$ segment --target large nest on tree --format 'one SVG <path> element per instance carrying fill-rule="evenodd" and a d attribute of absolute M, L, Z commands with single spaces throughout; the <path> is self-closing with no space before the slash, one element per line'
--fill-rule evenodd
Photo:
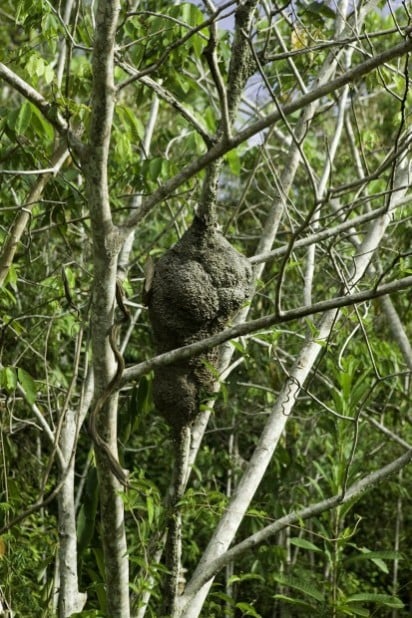
<path fill-rule="evenodd" d="M 233 248 L 216 227 L 208 226 L 196 216 L 191 226 L 176 245 L 164 254 L 156 265 L 149 297 L 149 314 L 158 353 L 165 352 L 203 339 L 221 331 L 230 319 L 241 307 L 249 296 L 251 281 L 251 268 L 248 260 Z M 169 365 L 156 370 L 154 384 L 154 400 L 157 407 L 172 427 L 176 430 L 191 422 L 198 412 L 201 399 L 211 392 L 216 381 L 216 370 L 219 358 L 218 350 L 214 349 L 195 357 Z"/>

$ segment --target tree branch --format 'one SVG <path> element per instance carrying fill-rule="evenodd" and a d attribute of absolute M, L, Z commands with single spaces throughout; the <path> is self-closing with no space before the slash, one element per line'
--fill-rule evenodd
<path fill-rule="evenodd" d="M 12 263 L 17 248 L 31 215 L 32 209 L 38 202 L 48 182 L 60 169 L 69 155 L 69 150 L 63 141 L 56 149 L 52 156 L 51 162 L 52 166 L 51 171 L 41 176 L 32 189 L 27 197 L 26 203 L 9 230 L 0 255 L 0 286 L 3 284 Z"/>
<path fill-rule="evenodd" d="M 91 215 L 93 246 L 93 292 L 91 308 L 91 337 L 95 393 L 95 403 L 109 387 L 117 367 L 110 339 L 116 302 L 115 298 L 117 261 L 122 242 L 112 221 L 108 183 L 108 159 L 115 101 L 114 68 L 115 39 L 121 0 L 99 0 L 97 4 L 92 65 L 93 78 L 89 142 L 82 160 L 87 198 Z M 107 612 L 109 616 L 126 618 L 130 617 L 129 586 L 129 571 L 124 516 L 124 507 L 119 490 L 119 482 L 113 474 L 106 450 L 96 447 L 95 451 L 99 485 L 101 521 L 101 536 L 105 566 L 105 583 L 107 590 Z M 108 446 L 113 457 L 117 458 L 117 395 L 111 393 L 96 420 L 96 430 Z"/>
<path fill-rule="evenodd" d="M 12 71 L 2 63 L 0 63 L 0 78 L 2 78 L 29 101 L 36 106 L 55 129 L 62 135 L 66 134 L 68 130 L 68 124 L 64 118 L 59 114 L 51 103 L 44 98 L 41 94 L 15 73 Z"/>
<path fill-rule="evenodd" d="M 133 366 L 126 368 L 123 374 L 123 385 L 147 373 L 155 368 L 171 364 L 177 361 L 189 358 L 221 344 L 229 340 L 268 328 L 277 324 L 281 324 L 312 315 L 357 304 L 410 288 L 412 287 L 412 275 L 374 288 L 355 293 L 337 297 L 332 299 L 321 301 L 309 306 L 305 306 L 286 311 L 281 314 L 275 313 L 228 328 L 213 336 L 186 346 L 161 354 L 153 358 Z"/>
<path fill-rule="evenodd" d="M 329 239 L 358 225 L 375 219 L 382 215 L 387 211 L 387 207 L 384 206 L 377 209 L 346 221 L 331 228 L 326 228 L 295 241 L 293 245 L 292 250 L 305 247 L 312 244 L 321 242 L 326 239 Z M 268 252 L 254 255 L 250 259 L 251 264 L 258 264 L 286 254 L 289 250 L 289 246 L 285 245 Z M 409 197 L 404 199 L 399 205 L 399 207 L 412 199 Z"/>
<path fill-rule="evenodd" d="M 228 564 L 246 553 L 257 548 L 285 528 L 294 524 L 299 524 L 302 520 L 306 520 L 351 501 L 359 499 L 362 495 L 373 488 L 389 476 L 397 472 L 412 461 L 412 448 L 399 457 L 379 470 L 373 472 L 351 485 L 343 495 L 341 493 L 305 508 L 288 514 L 237 544 L 204 567 L 201 573 L 188 584 L 185 593 L 188 597 L 198 590 Z"/>
<path fill-rule="evenodd" d="M 347 71 L 337 78 L 333 79 L 296 99 L 282 108 L 255 122 L 229 139 L 224 138 L 202 155 L 184 167 L 179 173 L 159 187 L 152 195 L 142 202 L 142 205 L 138 212 L 132 214 L 122 227 L 122 234 L 127 236 L 131 227 L 135 226 L 150 212 L 153 207 L 170 195 L 182 184 L 213 162 L 252 137 L 271 126 L 283 117 L 287 116 L 305 107 L 310 103 L 332 93 L 346 85 L 355 81 L 366 75 L 385 63 L 406 54 L 412 50 L 412 40 L 409 28 L 407 40 L 361 63 L 356 67 Z"/>
<path fill-rule="evenodd" d="M 212 143 L 212 139 L 207 130 L 185 106 L 169 91 L 150 77 L 147 76 L 140 79 L 141 83 L 152 89 L 159 97 L 180 113 L 183 118 L 189 122 L 202 138 L 209 147 Z"/>
<path fill-rule="evenodd" d="M 90 188 L 88 195 L 94 232 L 99 235 L 108 230 L 112 223 L 109 198 L 107 172 L 107 168 L 111 131 L 115 100 L 115 92 L 113 68 L 115 39 L 117 19 L 120 8 L 118 1 L 109 1 L 99 2 L 96 18 L 96 30 L 92 63 L 93 79 L 89 141 L 84 158 L 84 166 L 90 176 L 86 185 Z"/>

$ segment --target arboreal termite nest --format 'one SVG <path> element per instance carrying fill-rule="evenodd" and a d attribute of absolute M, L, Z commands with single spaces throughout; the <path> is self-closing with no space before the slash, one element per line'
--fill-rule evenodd
<path fill-rule="evenodd" d="M 249 295 L 251 282 L 251 268 L 248 260 L 233 247 L 216 227 L 195 216 L 192 224 L 182 237 L 156 264 L 148 302 L 150 320 L 152 325 L 157 351 L 160 353 L 186 345 L 218 333 L 244 304 Z M 155 371 L 154 386 L 154 399 L 156 406 L 176 432 L 189 423 L 198 415 L 201 398 L 213 389 L 219 357 L 218 349 L 213 349 L 198 356 L 162 367 Z"/>

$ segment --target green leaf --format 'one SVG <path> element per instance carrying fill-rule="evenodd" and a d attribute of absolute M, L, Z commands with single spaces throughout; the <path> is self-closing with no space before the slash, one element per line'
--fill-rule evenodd
<path fill-rule="evenodd" d="M 53 80 L 55 76 L 55 74 L 52 66 L 48 64 L 48 65 L 45 66 L 44 73 L 43 77 L 46 84 L 50 84 Z"/>
<path fill-rule="evenodd" d="M 41 139 L 45 139 L 47 142 L 51 142 L 54 137 L 54 131 L 52 125 L 48 122 L 47 122 L 42 114 L 35 106 L 30 104 L 31 106 L 32 114 L 31 125 L 36 133 Z"/>
<path fill-rule="evenodd" d="M 242 581 L 255 580 L 259 581 L 264 582 L 264 578 L 260 575 L 255 573 L 245 573 L 243 574 L 230 576 L 228 580 L 229 583 L 233 583 Z"/>
<path fill-rule="evenodd" d="M 314 544 L 307 540 L 302 538 L 296 537 L 294 537 L 290 539 L 290 544 L 303 549 L 307 549 L 311 551 L 321 552 L 322 550 Z"/>
<path fill-rule="evenodd" d="M 122 133 L 116 132 L 116 142 L 115 149 L 116 147 L 116 152 L 122 160 L 126 160 L 130 159 L 132 155 L 132 151 L 130 139 L 127 133 Z"/>
<path fill-rule="evenodd" d="M 300 599 L 293 598 L 285 595 L 283 594 L 277 594 L 273 596 L 274 599 L 278 599 L 291 604 L 300 606 L 308 608 L 312 610 L 314 609 L 314 606 Z"/>
<path fill-rule="evenodd" d="M 148 518 L 148 523 L 151 525 L 153 523 L 154 515 L 154 505 L 152 497 L 149 494 L 146 499 L 146 503 Z"/>
<path fill-rule="evenodd" d="M 230 345 L 238 352 L 243 356 L 247 356 L 247 349 L 245 340 L 241 339 L 239 340 L 232 340 L 230 341 Z"/>
<path fill-rule="evenodd" d="M 349 563 L 357 562 L 363 560 L 371 560 L 377 567 L 380 570 L 384 573 L 389 573 L 388 567 L 384 561 L 387 560 L 403 560 L 404 556 L 399 552 L 391 550 L 374 551 L 370 551 L 365 548 L 358 548 L 361 553 L 353 557 L 351 557 L 344 562 Z"/>
<path fill-rule="evenodd" d="M 234 150 L 232 150 L 226 155 L 226 159 L 229 165 L 230 170 L 234 176 L 240 176 L 241 168 L 241 159 L 240 159 L 238 151 Z"/>
<path fill-rule="evenodd" d="M 297 590 L 321 603 L 325 602 L 324 601 L 324 594 L 319 590 L 313 586 L 310 582 L 306 581 L 293 577 L 282 575 L 276 575 L 275 579 L 280 585 L 288 587 Z"/>
<path fill-rule="evenodd" d="M 157 157 L 152 159 L 151 159 L 149 163 L 148 173 L 150 180 L 155 181 L 160 177 L 164 161 L 161 157 Z"/>
<path fill-rule="evenodd" d="M 384 560 L 402 560 L 405 558 L 401 552 L 390 550 L 374 551 L 370 551 L 365 548 L 359 548 L 359 552 L 363 552 L 350 560 L 354 560 L 371 559 L 378 558 Z"/>
<path fill-rule="evenodd" d="M 251 616 L 255 618 L 261 618 L 261 615 L 256 612 L 255 608 L 251 605 L 247 603 L 243 602 L 239 602 L 234 606 L 242 611 L 244 616 Z"/>
<path fill-rule="evenodd" d="M 319 2 L 315 1 L 305 8 L 307 12 L 317 16 L 317 15 L 321 15 L 326 18 L 335 19 L 336 15 L 334 11 L 322 1 Z"/>
<path fill-rule="evenodd" d="M 43 58 L 36 54 L 32 54 L 29 58 L 27 64 L 26 62 L 25 68 L 26 72 L 31 76 L 36 75 L 40 77 L 44 74 L 45 64 Z"/>
<path fill-rule="evenodd" d="M 136 414 L 142 413 L 146 410 L 149 392 L 149 388 L 150 382 L 146 376 L 142 376 L 139 382 L 136 395 Z"/>
<path fill-rule="evenodd" d="M 26 398 L 29 404 L 33 404 L 35 402 L 37 395 L 37 390 L 35 382 L 31 375 L 22 368 L 18 368 L 17 371 L 18 376 L 18 380 L 20 383 L 25 393 Z"/>
<path fill-rule="evenodd" d="M 196 5 L 189 2 L 186 2 L 170 10 L 170 13 L 172 16 L 177 9 L 181 14 L 181 19 L 187 23 L 192 27 L 196 27 L 202 23 L 204 19 L 203 13 L 201 11 Z M 179 17 L 179 15 L 175 13 L 175 17 Z"/>
<path fill-rule="evenodd" d="M 17 287 L 18 275 L 19 266 L 15 265 L 16 264 L 11 264 L 8 271 L 5 281 L 5 283 L 10 285 L 11 288 L 15 291 L 17 291 Z"/>
<path fill-rule="evenodd" d="M 399 598 L 389 595 L 373 593 L 359 593 L 350 596 L 346 600 L 347 603 L 360 602 L 374 603 L 385 606 L 393 608 L 400 609 L 404 607 L 404 604 Z"/>
<path fill-rule="evenodd" d="M 370 613 L 368 609 L 366 609 L 360 605 L 354 604 L 349 605 L 345 604 L 344 605 L 340 605 L 338 606 L 338 610 L 346 615 L 352 616 L 353 615 L 364 617 L 366 617 L 370 616 Z"/>
<path fill-rule="evenodd" d="M 141 121 L 130 107 L 120 105 L 116 107 L 116 115 L 120 122 L 126 130 L 128 134 L 130 140 L 130 136 L 136 143 L 143 139 L 144 135 L 144 127 Z"/>
<path fill-rule="evenodd" d="M 5 389 L 8 394 L 14 391 L 17 385 L 17 375 L 15 367 L 5 367 L 0 370 L 0 385 Z"/>
<path fill-rule="evenodd" d="M 205 45 L 205 41 L 199 34 L 195 34 L 191 39 L 191 43 L 196 57 L 201 58 Z"/>
<path fill-rule="evenodd" d="M 25 101 L 20 108 L 15 124 L 14 129 L 16 133 L 20 135 L 25 133 L 30 124 L 31 119 L 32 115 L 32 107 L 29 102 Z"/>

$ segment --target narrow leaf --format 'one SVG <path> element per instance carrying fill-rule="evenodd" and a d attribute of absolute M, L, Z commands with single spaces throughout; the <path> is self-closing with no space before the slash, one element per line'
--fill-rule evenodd
<path fill-rule="evenodd" d="M 36 385 L 34 380 L 23 368 L 18 368 L 17 373 L 18 371 L 18 380 L 23 388 L 27 400 L 29 404 L 33 404 L 36 400 L 37 392 Z"/>
<path fill-rule="evenodd" d="M 321 552 L 322 550 L 314 544 L 307 540 L 302 538 L 295 537 L 290 539 L 290 544 L 303 549 L 307 549 L 311 551 Z"/>
<path fill-rule="evenodd" d="M 322 592 L 313 586 L 310 582 L 291 577 L 280 575 L 275 576 L 276 581 L 283 586 L 289 587 L 299 591 L 308 596 L 315 599 L 319 602 L 324 602 L 324 596 Z"/>
<path fill-rule="evenodd" d="M 404 607 L 404 605 L 402 601 L 396 597 L 390 596 L 390 595 L 370 593 L 359 593 L 350 596 L 346 600 L 347 603 L 358 602 L 365 602 L 374 603 L 385 606 L 393 608 L 398 608 L 400 609 Z"/>
<path fill-rule="evenodd" d="M 16 133 L 20 135 L 25 133 L 27 129 L 30 124 L 32 113 L 31 106 L 26 100 L 22 105 L 18 114 L 17 119 L 15 125 L 15 129 Z"/>

